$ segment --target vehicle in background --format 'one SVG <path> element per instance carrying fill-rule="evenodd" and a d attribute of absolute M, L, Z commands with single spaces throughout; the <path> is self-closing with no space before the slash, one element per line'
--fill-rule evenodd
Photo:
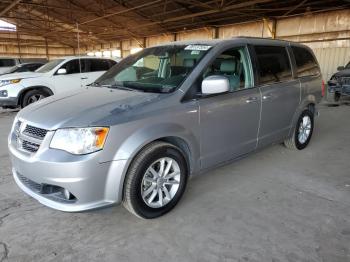
<path fill-rule="evenodd" d="M 10 58 L 4 57 L 0 57 L 0 74 L 2 74 L 6 71 L 15 66 L 18 64 L 20 64 L 20 60 L 16 58 Z"/>
<path fill-rule="evenodd" d="M 9 74 L 0 76 L 0 107 L 8 108 L 19 107 L 24 107 L 32 103 L 54 94 L 58 94 L 74 90 L 78 90 L 93 82 L 105 72 L 117 63 L 113 60 L 105 58 L 89 57 L 66 57 L 64 58 L 56 59 L 49 62 L 38 69 L 34 72 L 26 72 Z"/>
<path fill-rule="evenodd" d="M 324 90 L 320 68 L 311 49 L 301 44 L 284 41 L 250 38 L 236 38 L 228 40 L 176 42 L 148 48 L 127 57 L 99 78 L 89 87 L 78 93 L 47 98 L 20 111 L 15 119 L 8 141 L 14 179 L 21 189 L 47 206 L 64 211 L 81 211 L 123 202 L 129 211 L 141 218 L 155 218 L 167 213 L 177 204 L 184 192 L 189 177 L 270 145 L 283 142 L 288 148 L 302 150 L 309 144 L 313 132 L 315 115 Z"/>
<path fill-rule="evenodd" d="M 12 67 L 0 74 L 1 75 L 14 73 L 27 72 L 32 72 L 36 71 L 39 68 L 45 64 L 46 63 L 42 63 L 37 62 L 33 63 L 24 63 L 18 64 Z"/>
<path fill-rule="evenodd" d="M 342 96 L 350 96 L 350 62 L 344 67 L 345 66 L 340 66 L 337 68 L 338 72 L 333 75 L 328 82 L 328 92 L 327 99 L 331 102 L 338 102 Z"/>

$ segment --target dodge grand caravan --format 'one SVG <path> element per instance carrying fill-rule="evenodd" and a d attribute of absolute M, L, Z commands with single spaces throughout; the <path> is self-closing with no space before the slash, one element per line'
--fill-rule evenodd
<path fill-rule="evenodd" d="M 15 181 L 22 190 L 45 205 L 63 211 L 82 211 L 122 202 L 128 210 L 141 218 L 155 218 L 167 213 L 177 204 L 183 194 L 189 177 L 274 143 L 283 142 L 289 148 L 301 150 L 308 145 L 313 132 L 316 107 L 322 96 L 322 82 L 319 66 L 311 50 L 303 45 L 283 41 L 249 38 L 237 38 L 229 40 L 179 42 L 148 48 L 126 58 L 95 81 L 88 89 L 63 96 L 57 95 L 44 99 L 25 108 L 18 113 L 8 140 Z"/>

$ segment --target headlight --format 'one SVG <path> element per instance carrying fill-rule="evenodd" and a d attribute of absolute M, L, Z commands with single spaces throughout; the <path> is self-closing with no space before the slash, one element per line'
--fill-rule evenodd
<path fill-rule="evenodd" d="M 22 79 L 14 79 L 10 80 L 1 80 L 0 83 L 0 87 L 2 86 L 6 86 L 6 85 L 19 83 L 21 80 Z"/>
<path fill-rule="evenodd" d="M 56 131 L 50 144 L 50 148 L 58 149 L 66 151 L 70 153 L 78 155 L 91 153 L 103 149 L 104 145 L 109 129 L 110 128 L 104 127 L 94 127 L 90 128 L 75 128 L 59 129 Z"/>

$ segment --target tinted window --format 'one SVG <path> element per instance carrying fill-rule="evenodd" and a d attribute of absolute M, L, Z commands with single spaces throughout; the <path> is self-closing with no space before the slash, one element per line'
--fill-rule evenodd
<path fill-rule="evenodd" d="M 0 67 L 7 67 L 14 66 L 15 64 L 15 60 L 13 59 L 0 59 Z"/>
<path fill-rule="evenodd" d="M 318 75 L 320 74 L 320 70 L 316 61 L 314 57 L 310 52 L 310 51 L 304 48 L 298 47 L 291 47 L 295 58 L 297 69 L 297 76 L 300 77 L 314 75 Z"/>
<path fill-rule="evenodd" d="M 104 59 L 90 59 L 90 70 L 91 72 L 100 71 L 108 71 L 111 66 L 110 60 Z"/>
<path fill-rule="evenodd" d="M 86 59 L 80 59 L 80 62 L 79 59 L 74 59 L 64 64 L 61 68 L 65 68 L 67 70 L 67 74 L 73 74 L 80 73 L 79 65 L 81 65 L 81 72 L 86 72 Z"/>
<path fill-rule="evenodd" d="M 260 84 L 270 84 L 279 82 L 291 79 L 292 75 L 291 68 L 287 51 L 285 47 L 273 46 L 255 46 L 255 51 L 257 56 Z"/>

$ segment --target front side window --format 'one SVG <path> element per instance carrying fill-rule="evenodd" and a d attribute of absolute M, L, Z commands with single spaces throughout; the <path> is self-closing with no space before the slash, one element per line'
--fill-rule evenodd
<path fill-rule="evenodd" d="M 287 51 L 285 47 L 275 46 L 256 46 L 254 47 L 257 58 L 259 76 L 260 84 L 263 85 L 276 83 L 289 80 L 292 78 L 292 74 L 291 67 Z"/>
<path fill-rule="evenodd" d="M 145 49 L 124 59 L 95 81 L 95 85 L 106 85 L 117 88 L 123 88 L 140 90 L 146 92 L 155 92 L 164 93 L 171 92 L 177 89 L 211 47 L 206 45 L 169 45 L 167 46 L 162 46 Z"/>
<path fill-rule="evenodd" d="M 50 71 L 56 67 L 57 66 L 65 60 L 62 59 L 57 59 L 53 60 L 47 63 L 36 70 L 36 72 L 42 73 L 46 73 Z"/>
<path fill-rule="evenodd" d="M 297 76 L 300 77 L 318 75 L 320 74 L 320 70 L 318 65 L 313 55 L 306 48 L 291 46 L 294 55 L 297 68 Z"/>
<path fill-rule="evenodd" d="M 230 87 L 230 91 L 236 91 L 252 87 L 252 81 L 250 71 L 250 64 L 246 47 L 240 48 L 235 48 L 227 50 L 220 54 L 206 69 L 203 74 L 202 79 L 214 75 L 218 75 L 226 77 L 229 81 Z"/>
<path fill-rule="evenodd" d="M 82 73 L 86 72 L 86 65 L 87 59 L 74 59 L 69 61 L 59 68 L 63 68 L 66 69 L 68 75 L 69 74 L 77 74 L 82 72 Z M 80 71 L 80 67 L 81 65 L 81 69 Z"/>

